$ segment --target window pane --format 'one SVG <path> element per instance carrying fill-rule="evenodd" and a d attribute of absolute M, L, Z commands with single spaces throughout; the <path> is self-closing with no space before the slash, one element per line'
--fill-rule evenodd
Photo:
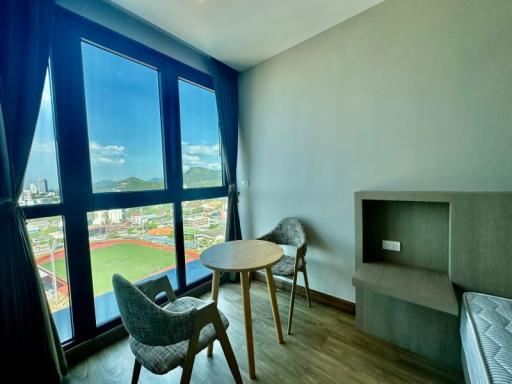
<path fill-rule="evenodd" d="M 93 192 L 112 192 L 163 189 L 164 184 L 161 119 L 160 108 L 159 74 L 156 70 L 87 43 L 82 42 L 82 51 L 91 167 Z"/>
<path fill-rule="evenodd" d="M 119 315 L 118 309 L 111 282 L 113 273 L 119 273 L 132 282 L 137 282 L 158 276 L 167 275 L 170 279 L 174 289 L 178 288 L 177 282 L 173 218 L 173 208 L 171 204 L 165 204 L 138 208 L 103 210 L 88 213 L 89 239 L 97 324 L 103 323 Z"/>
<path fill-rule="evenodd" d="M 214 92 L 184 80 L 179 80 L 180 119 L 182 146 L 183 182 L 185 188 L 198 188 L 222 186 L 223 182 L 217 107 Z"/>
<path fill-rule="evenodd" d="M 52 95 L 49 75 L 47 71 L 43 90 L 41 104 L 33 141 L 26 172 L 24 188 L 19 202 L 21 206 L 27 206 L 45 204 L 51 204 L 60 202 L 59 182 L 55 138 L 55 128 L 54 124 Z"/>
<path fill-rule="evenodd" d="M 61 216 L 54 216 L 27 220 L 27 228 L 38 270 L 55 322 L 61 342 L 71 339 L 73 335 L 70 307 L 67 268 L 63 229 L 63 221 Z"/>
<path fill-rule="evenodd" d="M 211 274 L 212 270 L 203 267 L 199 260 L 200 253 L 205 249 L 215 244 L 221 243 L 225 241 L 227 211 L 227 198 L 219 198 L 206 200 L 188 201 L 182 204 L 186 262 L 186 281 L 187 285 L 191 284 Z"/>

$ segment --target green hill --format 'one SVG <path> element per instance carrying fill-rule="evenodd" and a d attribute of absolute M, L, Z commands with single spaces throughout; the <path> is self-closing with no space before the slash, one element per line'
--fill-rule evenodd
<path fill-rule="evenodd" d="M 94 183 L 93 188 L 94 192 L 102 192 L 137 191 L 163 189 L 164 187 L 164 183 L 163 179 L 154 178 L 146 181 L 135 177 L 130 177 L 125 179 L 116 181 L 110 180 L 105 180 Z M 184 186 L 190 188 L 202 188 L 222 185 L 222 171 L 212 170 L 200 167 L 190 167 L 184 175 Z"/>
<path fill-rule="evenodd" d="M 134 177 L 130 177 L 125 179 L 117 181 L 102 181 L 98 182 L 93 185 L 95 192 L 107 192 L 130 191 L 136 191 L 149 190 L 162 189 L 164 188 L 164 184 L 163 180 L 153 179 L 150 181 L 145 181 L 141 179 Z"/>
<path fill-rule="evenodd" d="M 200 167 L 191 167 L 185 172 L 184 177 L 184 186 L 188 188 L 200 188 L 218 186 L 222 186 L 222 172 L 219 170 L 212 170 Z"/>

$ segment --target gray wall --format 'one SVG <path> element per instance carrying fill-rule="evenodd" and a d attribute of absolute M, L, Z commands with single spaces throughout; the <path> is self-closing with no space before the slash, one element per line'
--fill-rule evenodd
<path fill-rule="evenodd" d="M 354 300 L 351 278 L 354 271 L 354 191 L 370 189 L 437 190 L 511 190 L 512 183 L 512 0 L 387 0 L 375 7 L 241 74 L 240 85 L 241 130 L 239 180 L 249 180 L 249 187 L 241 189 L 241 213 L 244 236 L 250 237 L 264 233 L 282 217 L 290 215 L 302 217 L 310 231 L 309 266 L 311 288 L 345 299 Z"/>
<path fill-rule="evenodd" d="M 57 4 L 81 16 L 93 21 L 156 50 L 186 64 L 206 73 L 210 73 L 209 65 L 210 61 L 209 56 L 190 46 L 176 38 L 139 18 L 101 0 L 56 0 Z"/>

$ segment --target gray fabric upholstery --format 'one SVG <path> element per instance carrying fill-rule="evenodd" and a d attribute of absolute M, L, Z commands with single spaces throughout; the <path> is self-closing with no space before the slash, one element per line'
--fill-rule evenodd
<path fill-rule="evenodd" d="M 298 270 L 302 270 L 305 263 L 304 257 L 307 249 L 307 241 L 305 231 L 303 225 L 299 219 L 290 217 L 288 217 L 281 220 L 275 228 L 258 239 L 272 242 L 276 244 L 293 246 L 297 247 L 297 255 L 299 258 Z M 284 258 L 272 267 L 272 274 L 280 276 L 292 276 L 294 273 L 295 257 L 288 256 L 284 256 Z"/>
<path fill-rule="evenodd" d="M 183 341 L 175 344 L 164 346 L 152 346 L 141 343 L 134 338 L 130 336 L 129 343 L 131 349 L 137 360 L 147 369 L 156 374 L 164 374 L 178 366 L 183 364 L 187 351 L 188 345 L 188 341 Z M 177 312 L 199 307 L 208 303 L 192 297 L 185 297 L 175 300 L 164 307 L 165 310 Z M 205 348 L 216 339 L 216 333 L 213 325 L 208 323 L 201 331 L 198 343 L 198 352 Z M 227 329 L 229 325 L 228 319 L 219 311 L 223 325 Z"/>
<path fill-rule="evenodd" d="M 281 220 L 278 224 L 273 230 L 259 238 L 260 240 L 264 240 L 279 244 L 289 245 L 297 247 L 303 247 L 306 243 L 306 236 L 303 225 L 300 220 L 296 218 L 288 217 Z"/>
<path fill-rule="evenodd" d="M 157 305 L 138 288 L 120 275 L 116 273 L 112 279 L 115 294 L 123 323 L 130 335 L 140 342 L 151 346 L 174 344 L 181 341 L 189 339 L 193 332 L 197 314 L 197 308 L 191 307 L 180 310 L 177 306 L 175 310 L 161 308 Z"/>
<path fill-rule="evenodd" d="M 288 256 L 284 256 L 282 260 L 273 266 L 272 267 L 272 274 L 279 276 L 291 276 L 294 274 L 295 262 L 295 257 Z M 299 259 L 298 270 L 301 270 L 303 266 L 302 259 Z"/>

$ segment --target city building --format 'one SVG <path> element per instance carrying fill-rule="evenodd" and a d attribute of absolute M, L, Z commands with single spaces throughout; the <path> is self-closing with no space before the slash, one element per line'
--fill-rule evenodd
<path fill-rule="evenodd" d="M 190 216 L 185 216 L 183 219 L 183 223 L 185 227 L 203 227 L 208 225 L 209 221 L 208 217 L 201 215 L 194 215 Z"/>
<path fill-rule="evenodd" d="M 38 181 L 38 189 L 39 193 L 48 193 L 48 184 L 47 179 L 43 178 L 40 178 Z"/>
<path fill-rule="evenodd" d="M 108 221 L 113 224 L 118 224 L 122 222 L 123 220 L 123 210 L 121 209 L 113 209 L 107 211 Z"/>
<path fill-rule="evenodd" d="M 38 193 L 38 189 L 36 184 L 32 182 L 29 185 L 29 189 L 32 194 L 34 194 Z"/>

